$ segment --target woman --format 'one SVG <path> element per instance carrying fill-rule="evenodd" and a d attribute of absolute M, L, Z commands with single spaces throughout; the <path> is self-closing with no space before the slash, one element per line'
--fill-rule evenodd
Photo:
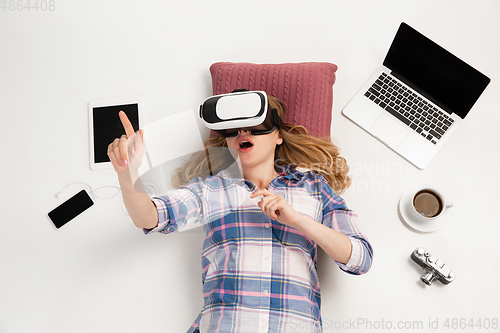
<path fill-rule="evenodd" d="M 269 134 L 254 135 L 254 128 L 239 128 L 207 141 L 206 148 L 227 147 L 237 162 L 236 175 L 225 158 L 203 155 L 194 156 L 174 177 L 179 184 L 189 182 L 164 196 L 152 199 L 134 190 L 133 180 L 138 178 L 137 170 L 142 154 L 142 129 L 137 137 L 124 113 L 119 113 L 127 135 L 115 140 L 108 148 L 108 155 L 118 175 L 126 207 L 135 225 L 149 233 L 155 232 L 168 233 L 180 229 L 203 225 L 206 232 L 202 253 L 202 272 L 204 307 L 188 332 L 322 332 L 320 309 L 321 299 L 316 264 L 317 244 L 347 273 L 362 275 L 370 269 L 372 260 L 372 247 L 354 224 L 355 215 L 336 192 L 340 193 L 350 184 L 345 160 L 338 156 L 338 149 L 331 142 L 309 136 L 305 128 L 284 123 Z M 269 95 L 269 106 L 275 108 L 282 120 L 285 112 L 283 103 Z M 135 149 L 128 149 L 132 141 Z M 212 176 L 214 170 L 222 170 Z"/>

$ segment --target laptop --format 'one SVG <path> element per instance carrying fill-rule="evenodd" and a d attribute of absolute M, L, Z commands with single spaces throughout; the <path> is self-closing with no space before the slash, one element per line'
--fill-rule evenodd
<path fill-rule="evenodd" d="M 472 67 L 403 22 L 399 28 L 381 67 L 371 77 L 343 110 L 344 115 L 418 168 L 424 169 L 466 117 L 470 110 L 489 83 L 490 79 Z"/>

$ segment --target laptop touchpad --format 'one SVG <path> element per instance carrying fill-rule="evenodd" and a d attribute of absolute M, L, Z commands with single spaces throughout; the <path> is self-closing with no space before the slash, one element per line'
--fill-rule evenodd
<path fill-rule="evenodd" d="M 382 114 L 370 128 L 369 132 L 388 145 L 393 148 L 397 148 L 406 137 L 409 133 L 409 129 L 404 125 L 399 123 L 395 120 L 391 119 L 388 115 Z"/>

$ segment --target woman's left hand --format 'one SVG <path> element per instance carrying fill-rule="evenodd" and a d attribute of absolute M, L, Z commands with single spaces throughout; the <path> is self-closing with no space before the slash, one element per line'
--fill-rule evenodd
<path fill-rule="evenodd" d="M 273 193 L 265 189 L 263 189 L 255 192 L 249 197 L 254 198 L 261 195 L 264 197 L 258 202 L 258 204 L 263 213 L 272 219 L 276 220 L 281 223 L 289 226 L 294 227 L 297 223 L 300 215 L 281 195 Z"/>

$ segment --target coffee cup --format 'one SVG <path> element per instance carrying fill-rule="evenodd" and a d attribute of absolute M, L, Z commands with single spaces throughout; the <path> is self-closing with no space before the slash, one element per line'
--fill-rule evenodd
<path fill-rule="evenodd" d="M 421 221 L 430 221 L 436 219 L 444 214 L 445 211 L 453 206 L 452 202 L 446 199 L 442 192 L 436 188 L 432 187 L 425 187 L 418 190 L 413 196 L 411 202 L 411 206 L 413 213 L 413 215 Z"/>

